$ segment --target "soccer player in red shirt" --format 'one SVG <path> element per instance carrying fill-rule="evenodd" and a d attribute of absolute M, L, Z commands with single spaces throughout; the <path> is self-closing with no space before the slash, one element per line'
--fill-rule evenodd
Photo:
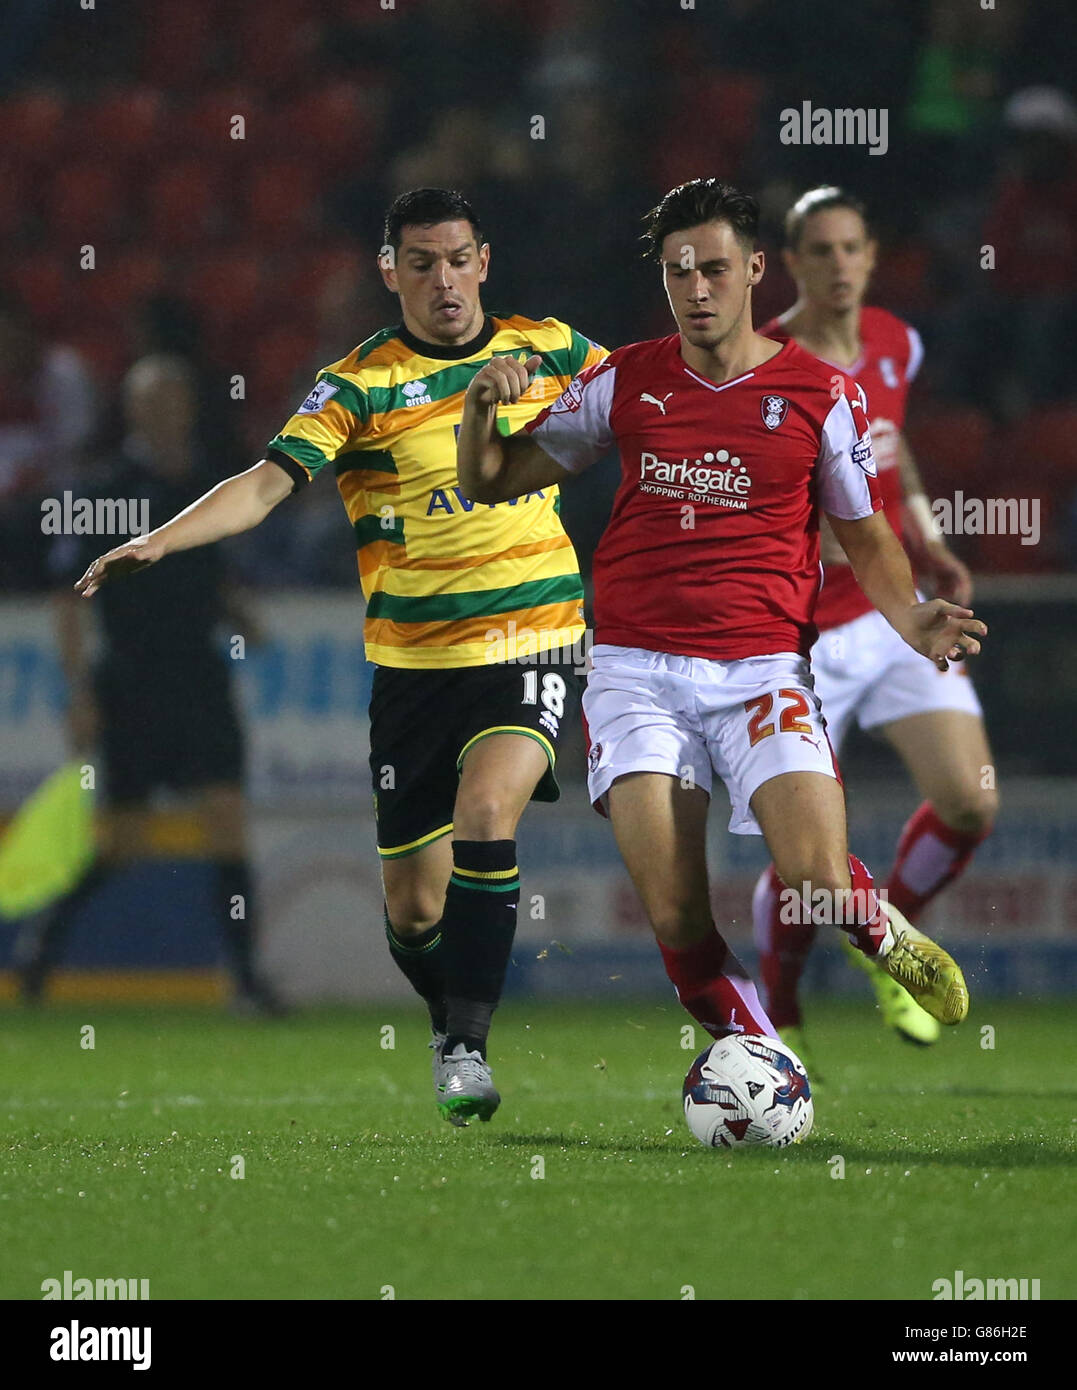
<path fill-rule="evenodd" d="M 880 732 L 897 751 L 924 800 L 903 831 L 887 887 L 888 900 L 914 922 L 929 902 L 964 870 L 978 844 L 989 834 L 998 806 L 993 776 L 984 787 L 984 770 L 994 766 L 977 697 L 963 665 L 941 672 L 909 650 L 862 590 L 825 520 L 820 531 L 825 580 L 813 616 L 820 633 L 811 657 L 815 689 L 823 704 L 829 737 L 837 754 L 852 722 Z M 908 391 L 924 352 L 916 330 L 885 310 L 863 305 L 877 253 L 862 203 L 838 187 L 818 187 L 804 194 L 786 214 L 784 261 L 798 288 L 798 300 L 788 311 L 759 330 L 765 337 L 792 338 L 839 375 L 852 374 L 866 394 L 880 495 L 893 529 L 902 535 L 939 595 L 965 605 L 972 599 L 971 577 L 937 532 L 916 465 L 902 432 Z M 753 915 L 768 1012 L 784 1038 L 802 1057 L 806 1051 L 796 990 L 815 934 L 812 923 L 782 920 L 780 883 L 772 867 L 760 879 L 753 898 Z M 854 951 L 850 954 L 869 971 L 885 1022 L 911 1041 L 927 1045 L 938 1039 L 939 1025 L 893 980 Z"/>
<path fill-rule="evenodd" d="M 960 1022 L 969 1000 L 960 970 L 950 956 L 878 900 L 867 869 L 847 849 L 844 799 L 808 665 L 819 576 L 818 506 L 822 504 L 863 588 L 911 647 L 940 666 L 978 649 L 985 627 L 970 611 L 940 600 L 919 602 L 905 553 L 880 509 L 869 430 L 857 386 L 791 342 L 779 343 L 753 333 L 751 292 L 764 273 L 764 255 L 754 248 L 759 210 L 755 200 L 719 180 L 706 178 L 674 188 L 646 218 L 648 249 L 659 263 L 678 332 L 668 338 L 625 346 L 579 375 L 557 401 L 512 437 L 497 433 L 498 406 L 519 398 L 538 362 L 499 358 L 483 367 L 467 389 L 458 443 L 458 473 L 465 493 L 488 504 L 573 477 L 617 442 L 623 477 L 594 565 L 596 642 L 584 706 L 590 737 L 589 793 L 608 812 L 619 848 L 652 923 L 668 974 L 684 1006 L 715 1038 L 740 1031 L 776 1035 L 751 982 L 716 930 L 710 907 L 705 832 L 713 774 L 729 789 L 735 833 L 762 833 L 796 908 L 844 927 L 860 950 L 877 959 L 943 1023 Z"/>

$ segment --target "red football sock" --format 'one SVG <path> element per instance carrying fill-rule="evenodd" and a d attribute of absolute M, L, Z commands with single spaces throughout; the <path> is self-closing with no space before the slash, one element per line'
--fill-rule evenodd
<path fill-rule="evenodd" d="M 760 877 L 753 893 L 752 905 L 754 938 L 759 953 L 760 973 L 763 982 L 767 1013 L 777 1028 L 800 1025 L 801 1017 L 797 995 L 798 985 L 815 938 L 816 929 L 807 912 L 796 914 L 809 920 L 790 921 L 781 919 L 793 914 L 783 913 L 781 895 L 785 887 L 771 864 Z"/>
<path fill-rule="evenodd" d="M 905 825 L 897 848 L 897 856 L 887 886 L 887 897 L 904 915 L 914 921 L 933 898 L 964 871 L 978 846 L 991 831 L 965 832 L 953 829 L 941 821 L 930 802 L 924 802 Z"/>
<path fill-rule="evenodd" d="M 850 853 L 848 859 L 853 891 L 851 901 L 845 909 L 844 919 L 840 925 L 846 932 L 852 944 L 869 957 L 877 957 L 889 931 L 889 923 L 882 910 L 871 873 L 857 857 Z"/>
<path fill-rule="evenodd" d="M 712 931 L 701 941 L 686 948 L 673 948 L 658 942 L 665 968 L 682 1004 L 710 1035 L 716 1038 L 742 1033 L 754 1033 L 777 1037 L 776 1031 L 760 1002 L 755 987 L 742 966 L 716 931 Z"/>

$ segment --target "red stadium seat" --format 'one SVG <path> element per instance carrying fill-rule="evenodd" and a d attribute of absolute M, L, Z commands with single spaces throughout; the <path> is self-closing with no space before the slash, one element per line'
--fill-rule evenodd
<path fill-rule="evenodd" d="M 92 311 L 105 315 L 126 316 L 132 308 L 164 287 L 166 279 L 166 264 L 152 249 L 117 249 L 106 247 L 98 255 L 96 268 L 92 275 L 85 276 L 81 299 Z"/>
<path fill-rule="evenodd" d="M 154 246 L 171 248 L 203 245 L 221 226 L 222 219 L 216 168 L 208 161 L 190 158 L 165 167 L 152 181 L 147 191 L 147 209 L 146 230 L 149 242 Z"/>
<path fill-rule="evenodd" d="M 8 153 L 13 156 L 17 155 L 29 161 L 47 162 L 54 154 L 64 134 L 66 102 L 59 93 L 46 89 L 35 89 L 14 96 L 0 104 L 0 127 Z"/>
<path fill-rule="evenodd" d="M 133 86 L 108 92 L 82 111 L 79 116 L 79 142 L 94 150 L 98 156 L 113 161 L 129 162 L 147 159 L 161 143 L 166 102 L 161 90 L 146 86 Z"/>
<path fill-rule="evenodd" d="M 363 89 L 354 81 L 338 81 L 314 88 L 290 102 L 281 110 L 274 123 L 274 146 L 282 154 L 301 157 L 310 164 L 321 169 L 352 173 L 364 167 L 372 151 L 375 134 L 373 117 Z"/>
<path fill-rule="evenodd" d="M 1024 481 L 1034 480 L 1049 489 L 1071 489 L 1077 486 L 1077 404 L 1039 407 L 1011 426 L 1000 443 L 998 477 L 1005 472 L 1017 472 Z"/>
<path fill-rule="evenodd" d="M 13 162 L 0 162 L 0 237 L 12 242 L 26 229 L 30 210 L 28 199 L 29 195 L 29 175 L 21 166 Z"/>
<path fill-rule="evenodd" d="M 176 136 L 186 150 L 204 150 L 218 160 L 246 161 L 255 149 L 272 154 L 270 116 L 254 89 L 239 83 L 231 83 L 203 91 L 196 100 L 178 110 L 175 119 Z M 240 128 L 234 119 L 238 116 L 243 118 L 242 139 L 236 138 L 233 132 Z"/>
<path fill-rule="evenodd" d="M 363 264 L 372 255 L 369 249 L 350 243 L 342 245 L 324 244 L 300 255 L 292 267 L 282 278 L 284 303 L 296 306 L 308 305 L 316 313 L 324 294 L 343 282 L 349 285 L 357 274 L 364 278 L 373 277 L 374 271 Z"/>
<path fill-rule="evenodd" d="M 260 161 L 250 170 L 242 209 L 247 236 L 263 245 L 284 246 L 309 242 L 318 224 L 318 210 L 321 187 L 326 180 L 318 178 L 308 165 L 297 160 L 277 160 L 269 163 Z"/>
<path fill-rule="evenodd" d="M 922 473 L 928 496 L 942 496 L 957 487 L 966 488 L 988 478 L 993 465 L 996 428 L 984 413 L 972 407 L 936 407 L 912 418 L 906 423 L 905 434 Z"/>
<path fill-rule="evenodd" d="M 925 243 L 905 242 L 886 248 L 880 257 L 872 278 L 871 301 L 893 306 L 897 313 L 909 313 L 932 304 L 934 299 L 930 281 L 931 253 Z"/>
<path fill-rule="evenodd" d="M 762 78 L 748 73 L 718 72 L 701 84 L 695 75 L 685 80 L 681 88 L 680 116 L 686 128 L 698 122 L 721 147 L 736 154 L 738 159 L 755 134 L 766 86 Z"/>
<path fill-rule="evenodd" d="M 79 161 L 59 170 L 53 177 L 46 196 L 49 225 L 55 242 L 75 236 L 79 244 L 90 243 L 128 224 L 127 206 L 127 186 L 115 166 L 102 162 Z"/>
<path fill-rule="evenodd" d="M 276 405 L 283 416 L 295 408 L 304 391 L 308 389 L 313 372 L 323 364 L 313 361 L 317 348 L 317 335 L 312 331 L 290 326 L 277 325 L 255 334 L 252 342 L 249 370 L 252 382 L 251 398 L 267 408 Z"/>
<path fill-rule="evenodd" d="M 234 351 L 243 352 L 258 319 L 264 315 L 265 278 L 258 248 L 235 246 L 216 253 L 202 257 L 187 279 L 187 294 L 198 310 L 207 342 L 212 353 L 220 358 Z"/>
<path fill-rule="evenodd" d="M 1054 530 L 1058 509 L 1054 497 L 1025 481 L 1017 480 L 996 490 L 986 490 L 985 503 L 994 500 L 1010 503 L 1014 500 L 1020 505 L 1022 499 L 1026 499 L 1026 523 L 1035 522 L 1038 535 L 1030 530 L 1028 544 L 1024 543 L 1019 532 L 1014 531 L 1012 523 L 1021 524 L 1020 513 L 1013 513 L 1012 504 L 1005 523 L 1010 529 L 1008 534 L 983 535 L 976 537 L 972 568 L 983 573 L 1034 573 L 1048 571 L 1058 567 L 1058 548 Z"/>
<path fill-rule="evenodd" d="M 924 478 L 926 491 L 932 499 L 948 498 L 961 507 L 962 525 L 955 532 L 954 545 L 977 572 L 1030 573 L 1053 569 L 1057 564 L 1057 548 L 1052 531 L 1060 502 L 1069 494 L 1061 480 L 1077 483 L 1077 455 L 1074 450 L 1077 414 L 1073 409 L 1035 414 L 1002 430 L 980 412 L 968 407 L 939 408 L 909 424 L 906 432 Z M 965 509 L 983 507 L 984 524 L 990 524 L 994 502 L 1023 498 L 1038 507 L 1040 534 L 1035 544 L 1023 544 L 1020 534 L 979 534 L 964 528 L 979 524 L 976 512 Z"/>
<path fill-rule="evenodd" d="M 297 74 L 302 75 L 311 67 L 320 32 L 317 18 L 307 0 L 248 0 L 235 20 L 234 43 L 238 69 L 249 79 L 257 81 L 260 85 L 288 87 L 294 84 Z"/>
<path fill-rule="evenodd" d="M 7 281 L 8 288 L 26 307 L 29 313 L 44 327 L 51 326 L 60 318 L 68 307 L 74 288 L 72 282 L 72 259 L 58 252 L 38 252 L 23 258 L 16 266 Z"/>
<path fill-rule="evenodd" d="M 131 353 L 125 326 L 117 320 L 112 322 L 104 321 L 92 324 L 83 323 L 75 327 L 60 330 L 57 335 L 58 341 L 75 349 L 89 364 L 98 378 L 111 383 L 117 382 L 131 363 Z"/>
<path fill-rule="evenodd" d="M 145 6 L 133 11 L 141 22 L 139 74 L 144 81 L 169 89 L 186 89 L 203 77 L 217 48 L 216 28 L 220 17 L 215 0 L 183 0 L 183 4 Z"/>
<path fill-rule="evenodd" d="M 675 102 L 675 114 L 670 118 L 664 135 L 655 144 L 655 173 L 664 187 L 698 176 L 700 169 L 712 170 L 727 178 L 735 177 L 757 128 L 765 87 L 763 80 L 751 74 L 718 72 L 702 83 L 694 78 L 684 83 Z"/>

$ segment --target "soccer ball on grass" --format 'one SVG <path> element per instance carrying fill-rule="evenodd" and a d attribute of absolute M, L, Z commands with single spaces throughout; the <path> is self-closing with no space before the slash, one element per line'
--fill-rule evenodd
<path fill-rule="evenodd" d="M 706 1146 L 722 1148 L 762 1145 L 782 1147 L 801 1140 L 810 1133 L 814 1116 L 810 1085 L 805 1069 L 795 1054 L 780 1040 L 763 1035 L 743 1034 L 730 1036 L 712 1043 L 697 1057 L 684 1081 L 683 1096 L 686 1121 L 694 1136 Z"/>

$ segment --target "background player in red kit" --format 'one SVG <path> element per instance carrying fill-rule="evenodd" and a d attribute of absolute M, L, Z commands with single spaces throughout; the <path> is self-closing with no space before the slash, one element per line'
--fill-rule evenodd
<path fill-rule="evenodd" d="M 596 642 L 584 706 L 590 734 L 589 789 L 593 802 L 607 806 L 620 851 L 644 904 L 681 1002 L 710 1033 L 774 1032 L 750 981 L 714 927 L 709 898 L 705 829 L 713 773 L 727 784 L 733 807 L 731 830 L 762 834 L 799 908 L 802 892 L 820 919 L 839 920 L 862 951 L 881 960 L 944 1023 L 963 1019 L 969 1002 L 960 970 L 946 953 L 878 902 L 869 872 L 847 851 L 844 802 L 807 663 L 818 582 L 818 504 L 822 505 L 864 588 L 906 641 L 937 664 L 978 649 L 983 627 L 966 608 L 917 601 L 906 556 L 879 507 L 869 431 L 857 389 L 791 342 L 780 344 L 752 332 L 751 289 L 763 277 L 764 257 L 754 249 L 758 210 L 754 199 L 710 178 L 674 188 L 647 217 L 648 248 L 660 263 L 678 334 L 621 348 L 576 378 L 558 401 L 515 436 L 501 437 L 496 430 L 498 404 L 518 399 L 538 362 L 497 358 L 476 375 L 467 392 L 458 443 L 459 482 L 470 497 L 487 504 L 572 477 L 617 442 L 623 479 L 594 563 Z"/>
<path fill-rule="evenodd" d="M 903 831 L 887 887 L 888 899 L 911 920 L 966 867 L 977 845 L 989 834 L 997 808 L 997 792 L 982 785 L 984 768 L 993 763 L 976 694 L 962 665 L 941 672 L 911 653 L 862 590 L 825 520 L 820 529 L 825 578 L 814 614 L 821 635 L 812 651 L 812 671 L 831 741 L 837 754 L 852 721 L 881 733 L 898 752 L 924 800 Z M 966 605 L 973 592 L 968 572 L 937 533 L 917 468 L 902 431 L 908 390 L 924 353 L 917 331 L 885 310 L 862 305 L 877 255 L 862 203 L 841 189 L 821 186 L 804 194 L 787 213 L 785 262 L 798 287 L 798 299 L 791 309 L 759 330 L 765 337 L 792 338 L 837 373 L 853 375 L 864 392 L 878 474 L 877 488 L 892 526 L 906 540 L 919 566 L 941 596 Z M 803 1058 L 805 1049 L 796 989 L 815 935 L 812 923 L 782 921 L 780 883 L 772 867 L 760 879 L 753 898 L 753 915 L 768 1012 L 784 1038 Z M 849 952 L 870 973 L 885 1022 L 913 1041 L 926 1044 L 938 1039 L 939 1025 L 888 975 L 872 966 L 861 953 Z"/>

